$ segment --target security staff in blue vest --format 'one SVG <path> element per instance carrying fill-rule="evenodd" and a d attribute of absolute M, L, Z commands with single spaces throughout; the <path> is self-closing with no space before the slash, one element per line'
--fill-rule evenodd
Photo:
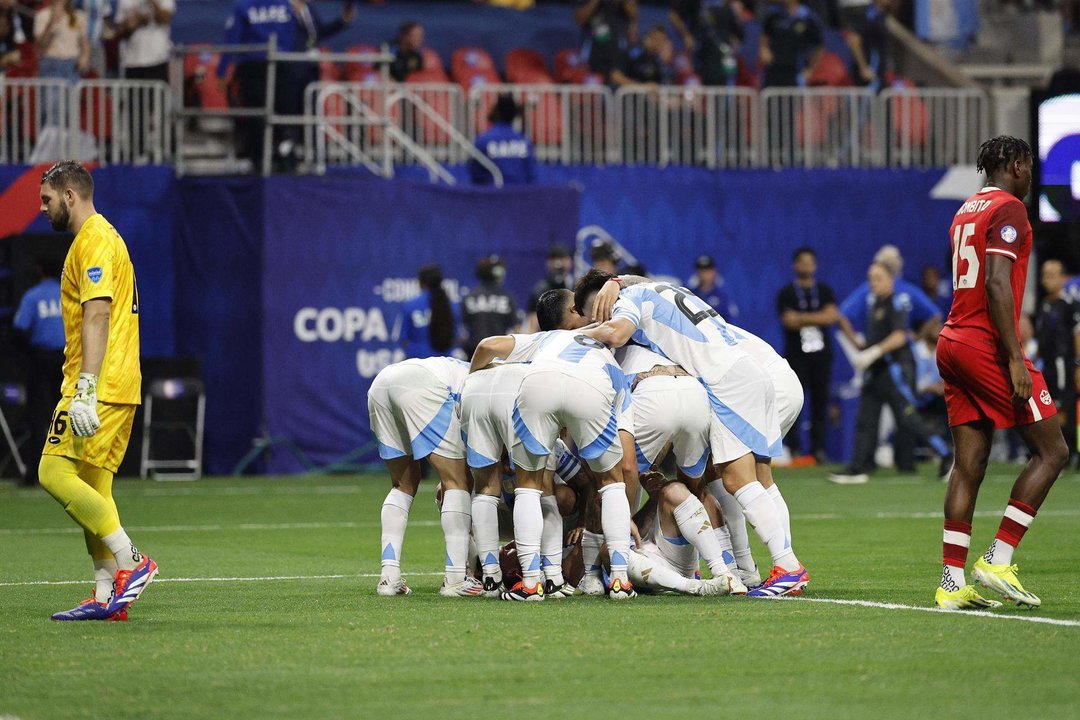
<path fill-rule="evenodd" d="M 28 349 L 26 381 L 27 399 L 27 414 L 31 437 L 25 448 L 26 473 L 22 479 L 23 484 L 28 486 L 37 485 L 37 470 L 53 410 L 57 401 L 56 389 L 62 381 L 65 339 L 60 303 L 61 295 L 59 279 L 62 271 L 62 263 L 56 259 L 44 259 L 39 262 L 40 281 L 23 295 L 14 317 L 13 326 Z"/>
<path fill-rule="evenodd" d="M 530 184 L 536 181 L 536 162 L 533 145 L 524 135 L 514 129 L 513 124 L 520 112 L 520 108 L 510 94 L 502 94 L 498 98 L 488 117 L 491 126 L 486 132 L 478 136 L 475 141 L 476 148 L 490 159 L 502 172 L 504 185 Z M 469 161 L 469 172 L 473 183 L 479 185 L 490 185 L 494 182 L 492 174 L 474 159 Z"/>
<path fill-rule="evenodd" d="M 278 49 L 288 51 L 295 47 L 298 23 L 290 0 L 236 0 L 233 10 L 226 22 L 226 44 L 267 44 L 272 35 L 276 36 Z M 265 53 L 249 53 L 237 54 L 225 53 L 220 60 L 217 70 L 218 78 L 224 78 L 229 68 L 235 64 L 235 74 L 241 106 L 247 108 L 265 107 L 267 87 L 267 63 Z M 264 119 L 260 118 L 238 118 L 236 124 L 241 137 L 240 156 L 251 158 L 257 173 L 262 164 Z M 281 112 L 288 94 L 289 72 L 283 72 L 279 63 L 275 86 L 275 112 Z"/>

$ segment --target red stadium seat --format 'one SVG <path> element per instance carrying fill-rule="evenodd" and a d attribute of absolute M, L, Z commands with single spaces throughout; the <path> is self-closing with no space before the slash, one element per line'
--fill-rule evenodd
<path fill-rule="evenodd" d="M 214 109 L 221 109 L 229 107 L 227 92 L 217 78 L 217 70 L 220 60 L 220 54 L 206 51 L 186 54 L 184 58 L 185 105 Z M 231 77 L 231 67 L 227 76 Z"/>
<path fill-rule="evenodd" d="M 555 70 L 554 77 L 557 82 L 564 83 L 583 83 L 588 72 L 588 68 L 577 49 L 567 48 L 557 52 L 554 60 Z"/>
<path fill-rule="evenodd" d="M 545 60 L 541 54 L 531 49 L 518 48 L 508 52 L 505 58 L 506 76 L 508 83 L 550 83 L 554 80 L 547 68 Z"/>
<path fill-rule="evenodd" d="M 523 106 L 523 113 L 527 134 L 535 145 L 556 145 L 561 141 L 562 131 L 562 118 L 560 98 L 555 94 L 548 92 L 534 92 L 530 90 L 525 92 L 519 101 Z"/>
<path fill-rule="evenodd" d="M 422 58 L 424 70 L 439 70 L 445 78 L 445 67 L 441 58 L 435 50 L 429 47 L 424 47 L 420 50 Z"/>
<path fill-rule="evenodd" d="M 471 87 L 475 84 L 500 82 L 493 60 L 486 50 L 475 47 L 467 47 L 454 50 L 451 60 L 451 77 L 465 88 Z"/>
<path fill-rule="evenodd" d="M 737 57 L 736 85 L 740 87 L 746 87 L 756 89 L 760 88 L 760 75 L 741 57 Z"/>
<path fill-rule="evenodd" d="M 319 62 L 320 81 L 329 82 L 340 80 L 342 76 L 342 71 L 336 62 L 323 59 Z M 322 47 L 318 50 L 322 53 L 329 53 L 333 51 L 327 47 Z"/>
<path fill-rule="evenodd" d="M 808 79 L 808 85 L 813 86 L 840 87 L 848 87 L 854 84 L 845 63 L 837 54 L 830 51 L 824 51 L 813 73 Z"/>
<path fill-rule="evenodd" d="M 928 130 L 928 118 L 926 105 L 921 98 L 913 96 L 897 96 L 889 103 L 890 113 L 889 120 L 896 135 L 894 141 L 901 145 L 909 144 L 916 147 L 926 145 Z M 892 86 L 898 88 L 915 88 L 914 84 L 905 79 L 900 78 L 893 81 Z"/>
<path fill-rule="evenodd" d="M 112 135 L 112 103 L 110 95 L 103 87 L 92 87 L 81 93 L 80 111 L 80 129 L 98 139 L 110 139 Z"/>
<path fill-rule="evenodd" d="M 373 63 L 366 62 L 353 61 L 344 63 L 342 71 L 342 79 L 347 82 L 365 82 L 373 74 L 378 78 L 378 72 Z M 350 53 L 377 53 L 378 49 L 369 45 L 353 45 L 346 50 Z"/>
<path fill-rule="evenodd" d="M 9 78 L 26 78 L 38 76 L 38 56 L 36 43 L 31 41 L 16 45 L 20 52 L 20 62 L 7 70 L 6 76 Z"/>
<path fill-rule="evenodd" d="M 444 83 L 450 81 L 445 72 L 440 68 L 430 68 L 426 67 L 408 74 L 406 78 L 406 82 L 415 83 Z"/>

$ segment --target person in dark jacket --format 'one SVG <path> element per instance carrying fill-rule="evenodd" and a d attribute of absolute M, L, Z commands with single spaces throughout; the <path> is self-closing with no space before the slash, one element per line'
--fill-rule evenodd
<path fill-rule="evenodd" d="M 506 270 L 503 262 L 496 254 L 479 260 L 476 269 L 476 277 L 480 284 L 466 295 L 463 301 L 462 318 L 467 334 L 464 350 L 471 357 L 476 347 L 484 338 L 509 334 L 519 322 L 517 305 L 514 299 L 503 287 Z"/>
<path fill-rule="evenodd" d="M 476 138 L 475 143 L 477 149 L 491 160 L 500 170 L 505 185 L 534 183 L 536 179 L 536 162 L 533 144 L 512 126 L 520 113 L 520 108 L 511 95 L 502 93 L 498 98 L 488 117 L 491 125 L 487 131 Z M 469 161 L 469 172 L 473 183 L 479 185 L 489 185 L 493 183 L 493 174 L 475 159 Z"/>

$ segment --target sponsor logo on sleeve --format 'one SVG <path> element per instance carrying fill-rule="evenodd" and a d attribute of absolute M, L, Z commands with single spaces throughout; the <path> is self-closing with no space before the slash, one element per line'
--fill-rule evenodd
<path fill-rule="evenodd" d="M 87 273 L 88 278 L 94 283 L 97 284 L 102 277 L 103 271 L 101 267 L 97 266 L 88 268 Z"/>
<path fill-rule="evenodd" d="M 1010 244 L 1015 242 L 1018 236 L 1016 228 L 1010 225 L 1008 225 L 1001 228 L 1000 232 L 1000 236 L 1003 241 Z"/>

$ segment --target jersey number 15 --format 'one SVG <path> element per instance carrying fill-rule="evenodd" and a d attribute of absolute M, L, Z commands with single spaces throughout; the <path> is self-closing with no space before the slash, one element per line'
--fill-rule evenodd
<path fill-rule="evenodd" d="M 954 291 L 973 287 L 977 284 L 980 268 L 980 262 L 976 250 L 969 242 L 975 233 L 975 223 L 970 223 L 955 226 L 953 240 L 952 265 L 953 271 L 952 278 Z M 960 262 L 967 262 L 966 267 L 963 273 L 960 272 Z"/>

